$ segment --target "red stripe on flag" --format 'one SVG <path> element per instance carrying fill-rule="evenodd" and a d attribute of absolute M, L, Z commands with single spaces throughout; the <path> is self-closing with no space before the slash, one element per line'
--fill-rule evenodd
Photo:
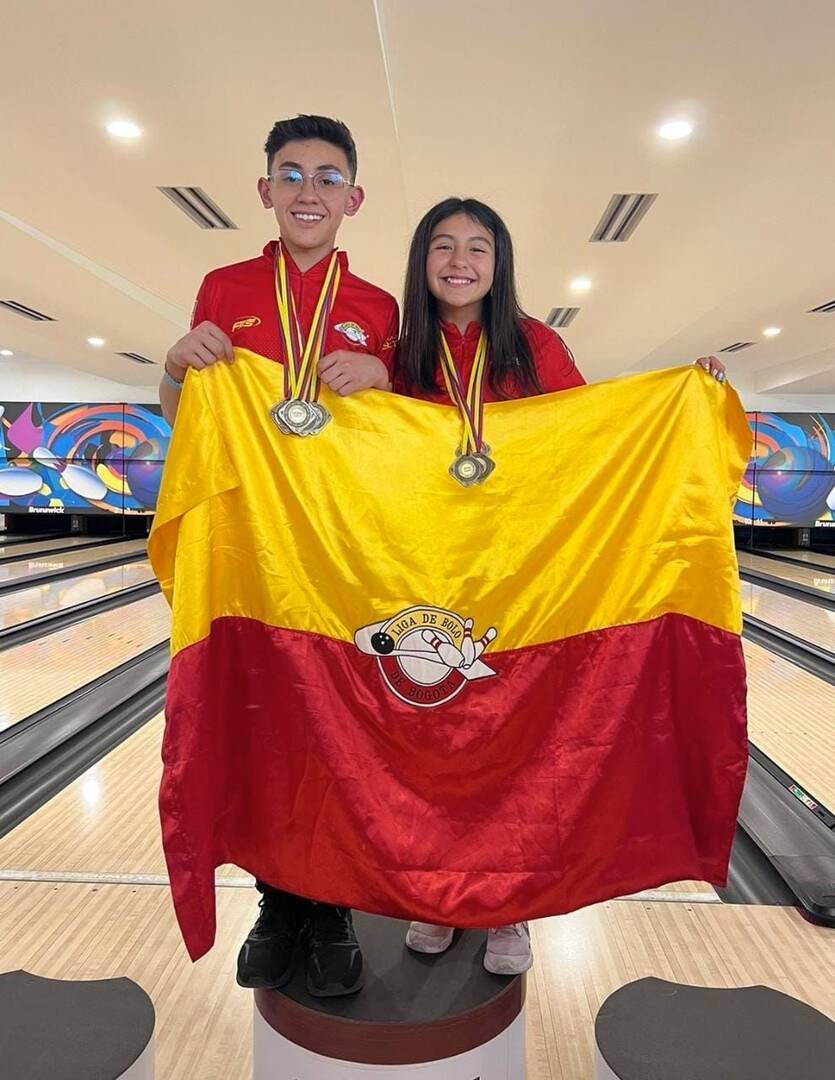
<path fill-rule="evenodd" d="M 213 870 L 224 862 L 236 864 L 275 886 L 312 898 L 394 916 L 456 926 L 495 926 L 559 913 L 675 880 L 696 879 L 724 885 L 747 759 L 744 662 L 739 637 L 684 616 L 669 614 L 653 621 L 597 631 L 542 646 L 483 655 L 497 675 L 469 683 L 447 704 L 421 709 L 399 700 L 385 684 L 375 661 L 345 642 L 232 617 L 214 621 L 210 637 L 175 656 L 169 678 L 161 804 L 164 843 L 177 914 L 189 952 L 195 960 L 212 946 L 215 929 Z"/>

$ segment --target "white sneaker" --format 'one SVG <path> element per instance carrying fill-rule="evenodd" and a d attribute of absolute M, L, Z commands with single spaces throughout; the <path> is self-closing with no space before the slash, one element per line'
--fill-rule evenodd
<path fill-rule="evenodd" d="M 487 971 L 500 975 L 513 975 L 520 974 L 531 968 L 533 960 L 528 923 L 517 923 L 508 926 L 489 930 L 484 965 Z"/>
<path fill-rule="evenodd" d="M 427 954 L 438 954 L 447 950 L 452 942 L 455 929 L 422 922 L 412 922 L 406 936 L 406 946 L 414 951 Z"/>

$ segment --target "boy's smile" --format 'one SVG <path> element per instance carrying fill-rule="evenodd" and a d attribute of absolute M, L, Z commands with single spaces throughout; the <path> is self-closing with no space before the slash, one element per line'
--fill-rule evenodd
<path fill-rule="evenodd" d="M 345 152 L 333 144 L 316 139 L 287 142 L 275 155 L 270 167 L 271 176 L 259 180 L 259 193 L 264 207 L 274 211 L 282 240 L 295 259 L 299 253 L 317 260 L 335 247 L 337 233 L 344 217 L 355 215 L 364 200 L 363 189 L 351 183 L 350 167 Z M 314 178 L 328 175 L 328 180 L 324 185 Z M 338 177 L 347 183 L 333 182 Z"/>

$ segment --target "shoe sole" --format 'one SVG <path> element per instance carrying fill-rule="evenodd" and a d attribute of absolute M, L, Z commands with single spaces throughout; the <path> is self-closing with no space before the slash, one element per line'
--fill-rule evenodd
<path fill-rule="evenodd" d="M 236 982 L 239 987 L 252 990 L 259 989 L 279 989 L 287 985 L 292 979 L 294 971 L 289 974 L 281 977 L 279 981 L 260 979 L 243 980 L 240 975 L 236 975 Z"/>
<path fill-rule="evenodd" d="M 429 944 L 424 944 L 420 941 L 411 940 L 406 937 L 406 948 L 412 949 L 413 953 L 420 953 L 426 956 L 436 956 L 445 952 L 453 942 L 454 934 L 450 934 L 449 939 L 437 944 L 434 941 Z"/>
<path fill-rule="evenodd" d="M 484 968 L 490 973 L 505 976 L 513 976 L 522 974 L 529 970 L 533 965 L 533 957 L 521 966 L 518 963 L 511 960 L 505 961 L 489 961 L 485 955 Z"/>
<path fill-rule="evenodd" d="M 289 965 L 276 981 L 257 977 L 246 979 L 242 978 L 239 971 L 236 972 L 236 982 L 239 987 L 246 989 L 279 989 L 291 982 L 300 964 L 302 958 L 301 949 L 297 947 Z"/>
<path fill-rule="evenodd" d="M 307 991 L 310 996 L 318 998 L 328 998 L 346 996 L 356 993 L 363 988 L 365 982 L 364 975 L 354 985 L 348 988 L 341 986 L 333 986 L 322 989 L 313 987 L 309 979 L 306 982 Z"/>

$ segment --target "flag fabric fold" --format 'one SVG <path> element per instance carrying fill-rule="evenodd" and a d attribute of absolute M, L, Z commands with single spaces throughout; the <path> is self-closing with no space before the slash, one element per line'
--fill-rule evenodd
<path fill-rule="evenodd" d="M 737 395 L 696 368 L 671 369 L 485 408 L 485 436 L 497 467 L 484 485 L 463 489 L 447 473 L 460 437 L 458 413 L 443 406 L 375 392 L 325 401 L 334 418 L 317 437 L 287 437 L 274 426 L 269 410 L 282 396 L 282 368 L 254 354 L 238 350 L 235 365 L 220 364 L 186 379 L 150 542 L 150 558 L 174 614 L 160 801 L 165 851 L 178 920 L 193 959 L 210 949 L 215 934 L 214 869 L 231 862 L 284 890 L 357 909 L 454 926 L 493 926 L 549 915 L 682 878 L 724 883 L 747 757 L 741 617 L 730 508 L 750 449 L 750 433 Z"/>

